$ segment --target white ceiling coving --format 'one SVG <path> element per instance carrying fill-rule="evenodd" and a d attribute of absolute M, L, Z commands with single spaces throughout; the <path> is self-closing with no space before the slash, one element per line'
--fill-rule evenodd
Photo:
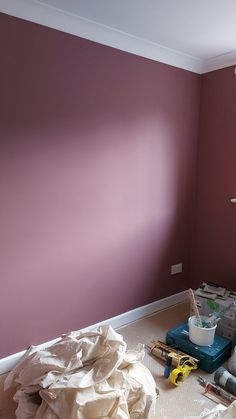
<path fill-rule="evenodd" d="M 0 11 L 5 13 L 69 33 L 113 47 L 201 74 L 216 69 L 236 64 L 236 0 L 230 0 L 0 0 Z"/>

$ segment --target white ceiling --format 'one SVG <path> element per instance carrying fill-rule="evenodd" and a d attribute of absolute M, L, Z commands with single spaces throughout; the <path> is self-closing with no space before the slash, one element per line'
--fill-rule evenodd
<path fill-rule="evenodd" d="M 193 71 L 198 73 L 202 73 L 227 66 L 236 64 L 236 0 L 0 0 L 0 11 L 86 38 L 133 53 Z"/>

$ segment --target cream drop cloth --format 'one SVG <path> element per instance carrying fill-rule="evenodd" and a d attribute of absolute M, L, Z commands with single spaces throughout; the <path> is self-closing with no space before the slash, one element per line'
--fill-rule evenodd
<path fill-rule="evenodd" d="M 201 416 L 192 416 L 188 418 L 191 419 L 236 419 L 236 401 L 235 401 L 227 408 L 221 404 L 219 404 L 212 409 L 210 410 L 206 409 L 199 415 Z"/>
<path fill-rule="evenodd" d="M 155 417 L 156 385 L 150 372 L 141 362 L 144 356 L 143 345 L 139 345 L 136 350 L 128 350 L 122 336 L 114 331 L 110 326 L 101 326 L 97 331 L 84 333 L 74 332 L 63 336 L 59 342 L 43 350 L 32 347 L 28 350 L 22 359 L 10 373 L 5 382 L 5 390 L 14 384 L 18 384 L 18 389 L 14 397 L 18 404 L 16 412 L 17 419 L 95 419 L 102 418 L 129 419 L 151 419 Z"/>

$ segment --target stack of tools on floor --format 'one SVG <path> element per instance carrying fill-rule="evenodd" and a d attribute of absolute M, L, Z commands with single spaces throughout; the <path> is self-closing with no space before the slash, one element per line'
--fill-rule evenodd
<path fill-rule="evenodd" d="M 208 381 L 202 377 L 198 377 L 198 382 L 206 388 L 204 394 L 212 393 L 220 402 L 226 405 L 233 403 L 236 399 L 236 348 L 235 346 L 233 353 L 228 362 L 227 366 L 228 370 L 225 368 L 221 367 L 217 369 L 214 375 L 214 382 Z"/>
<path fill-rule="evenodd" d="M 232 342 L 233 346 L 236 345 L 236 292 L 225 289 L 227 288 L 210 283 L 204 283 L 194 292 L 195 298 L 198 308 L 202 315 L 209 316 L 209 315 L 217 320 L 217 335 L 230 339 Z M 194 313 L 194 308 L 192 304 L 192 313 Z"/>
<path fill-rule="evenodd" d="M 217 319 L 215 315 L 210 316 L 202 316 L 201 310 L 198 308 L 195 297 L 191 289 L 190 288 L 189 293 L 193 309 L 195 315 L 190 317 L 188 321 L 176 326 L 168 331 L 166 337 L 166 343 L 173 347 L 173 346 L 199 360 L 198 367 L 207 372 L 212 373 L 228 359 L 231 355 L 232 343 L 229 339 L 216 335 L 215 332 L 217 325 L 216 321 Z"/>
<path fill-rule="evenodd" d="M 199 360 L 198 367 L 204 371 L 210 373 L 214 372 L 217 368 L 223 364 L 231 355 L 232 343 L 231 341 L 227 339 L 220 336 L 215 335 L 213 344 L 209 346 L 203 346 L 197 345 L 191 342 L 187 333 L 188 329 L 188 324 L 189 323 L 185 322 L 181 324 L 176 326 L 168 331 L 166 337 L 166 343 L 171 346 L 177 348 L 182 351 L 186 353 Z"/>
<path fill-rule="evenodd" d="M 220 313 L 213 311 L 207 315 L 203 315 L 199 308 L 193 291 L 189 288 L 189 295 L 191 302 L 194 315 L 189 318 L 188 321 L 176 326 L 168 331 L 166 337 L 166 344 L 160 341 L 153 341 L 150 349 L 152 354 L 158 357 L 166 360 L 166 365 L 164 369 L 164 376 L 169 379 L 173 384 L 178 385 L 188 376 L 191 370 L 198 367 L 207 372 L 211 373 L 215 371 L 230 357 L 232 348 L 232 341 L 221 336 L 215 335 Z M 226 290 L 221 288 L 219 292 L 221 296 L 225 296 Z M 235 311 L 235 299 L 228 308 L 229 311 L 232 307 Z M 172 370 L 173 363 L 175 363 L 176 368 Z M 210 293 L 210 288 L 208 285 L 207 289 Z"/>

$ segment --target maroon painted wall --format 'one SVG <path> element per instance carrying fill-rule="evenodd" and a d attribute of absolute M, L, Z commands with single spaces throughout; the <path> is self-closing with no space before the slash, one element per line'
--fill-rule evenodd
<path fill-rule="evenodd" d="M 197 199 L 195 231 L 192 251 L 193 263 L 192 267 L 196 285 L 203 281 L 214 281 L 228 287 L 235 289 L 236 269 L 236 204 L 230 203 L 230 198 L 236 197 L 236 77 L 234 73 L 234 67 L 230 67 L 202 75 L 201 109 L 200 118 L 199 145 Z"/>
<path fill-rule="evenodd" d="M 185 289 L 189 286 L 189 258 L 193 196 L 195 188 L 195 171 L 200 85 L 200 77 L 192 73 L 110 48 L 2 14 L 0 20 L 1 64 L 0 69 L 1 89 L 0 108 L 1 123 L 0 184 L 1 194 L 0 217 L 0 279 L 1 283 L 0 306 L 1 340 L 0 357 L 23 349 L 29 345 L 44 342 L 68 331 L 78 329 Z M 170 277 L 170 264 L 183 262 L 183 274 Z"/>

